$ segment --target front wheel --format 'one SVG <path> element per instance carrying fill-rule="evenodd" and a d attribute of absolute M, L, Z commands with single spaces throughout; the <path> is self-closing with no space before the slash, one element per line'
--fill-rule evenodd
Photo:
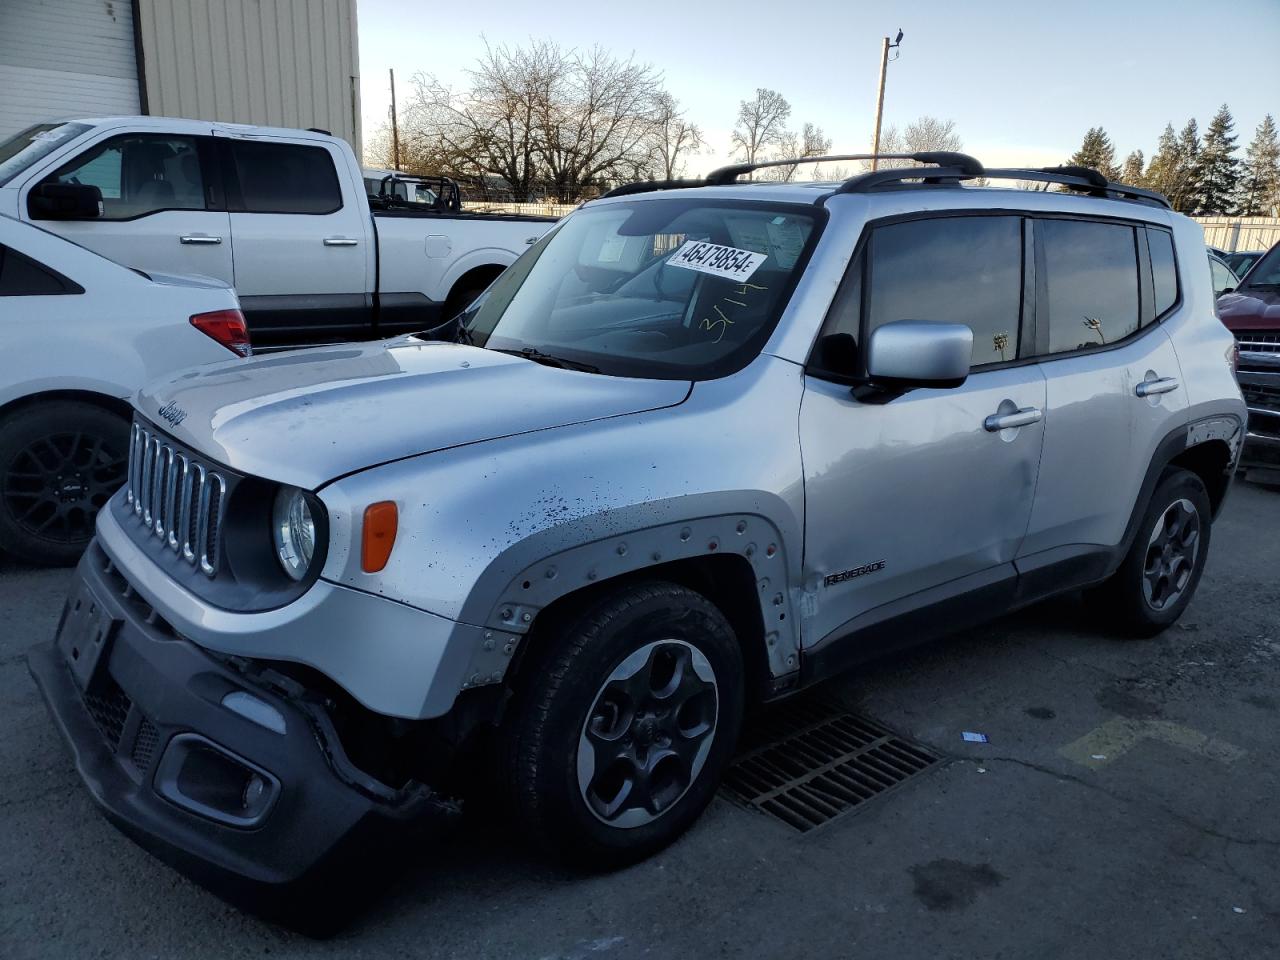
<path fill-rule="evenodd" d="M 1096 593 L 1115 626 L 1129 634 L 1142 637 L 1153 636 L 1176 622 L 1188 605 L 1202 576 L 1209 545 L 1211 529 L 1211 506 L 1207 492 L 1199 477 L 1187 470 L 1174 468 L 1168 471 L 1157 485 L 1129 552 L 1115 574 Z"/>
<path fill-rule="evenodd" d="M 743 712 L 743 664 L 737 640 L 720 610 L 699 594 L 671 583 L 652 583 L 621 588 L 602 597 L 533 642 L 545 643 L 537 668 L 519 689 L 505 728 L 508 789 L 526 833 L 561 858 L 589 867 L 615 867 L 642 859 L 670 843 L 688 828 L 709 803 L 736 744 Z"/>

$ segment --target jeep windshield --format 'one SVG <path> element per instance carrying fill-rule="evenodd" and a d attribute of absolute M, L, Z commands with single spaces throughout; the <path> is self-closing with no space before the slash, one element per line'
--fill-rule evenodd
<path fill-rule="evenodd" d="M 478 346 L 524 356 L 534 361 L 621 376 L 699 380 L 727 375 L 748 364 L 768 339 L 816 241 L 824 211 L 812 206 L 686 198 L 625 201 L 577 211 L 525 253 L 460 318 L 460 338 Z"/>

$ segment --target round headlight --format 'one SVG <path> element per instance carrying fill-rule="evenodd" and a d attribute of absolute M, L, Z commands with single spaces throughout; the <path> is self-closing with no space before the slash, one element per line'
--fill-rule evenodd
<path fill-rule="evenodd" d="M 278 558 L 283 569 L 294 581 L 301 580 L 306 574 L 311 564 L 315 547 L 315 525 L 306 496 L 301 489 L 285 486 L 278 493 L 275 499 L 273 511 L 273 534 Z"/>

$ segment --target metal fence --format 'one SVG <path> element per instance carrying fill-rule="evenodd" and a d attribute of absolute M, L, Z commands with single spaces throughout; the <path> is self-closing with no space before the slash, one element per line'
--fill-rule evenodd
<path fill-rule="evenodd" d="M 1266 250 L 1280 241 L 1280 218 L 1248 217 L 1195 217 L 1203 227 L 1207 244 L 1229 252 L 1241 251 Z"/>
<path fill-rule="evenodd" d="M 538 216 L 563 217 L 577 208 L 578 204 L 544 203 L 515 203 L 463 200 L 464 211 Z"/>

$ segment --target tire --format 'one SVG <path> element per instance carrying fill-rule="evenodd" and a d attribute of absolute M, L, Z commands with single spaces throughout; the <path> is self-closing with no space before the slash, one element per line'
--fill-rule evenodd
<path fill-rule="evenodd" d="M 446 301 L 444 311 L 442 315 L 446 323 L 452 320 L 461 313 L 488 288 L 492 280 L 481 283 L 470 283 L 464 288 L 452 291 Z"/>
<path fill-rule="evenodd" d="M 541 636 L 537 663 L 517 690 L 503 732 L 505 791 L 525 836 L 557 858 L 579 867 L 608 870 L 641 860 L 676 840 L 697 818 L 710 801 L 735 748 L 743 715 L 743 662 L 737 639 L 722 613 L 702 595 L 672 583 L 653 582 L 621 587 L 600 597 Z"/>
<path fill-rule="evenodd" d="M 0 548 L 27 562 L 46 565 L 67 565 L 75 563 L 93 536 L 97 512 L 127 478 L 129 421 L 94 404 L 70 400 L 54 400 L 20 408 L 0 421 Z"/>
<path fill-rule="evenodd" d="M 1152 637 L 1176 622 L 1188 605 L 1202 576 L 1211 536 L 1211 503 L 1201 478 L 1184 469 L 1172 468 L 1163 475 L 1152 495 L 1132 545 L 1117 571 L 1094 594 L 1109 622 L 1123 634 L 1139 637 Z"/>

